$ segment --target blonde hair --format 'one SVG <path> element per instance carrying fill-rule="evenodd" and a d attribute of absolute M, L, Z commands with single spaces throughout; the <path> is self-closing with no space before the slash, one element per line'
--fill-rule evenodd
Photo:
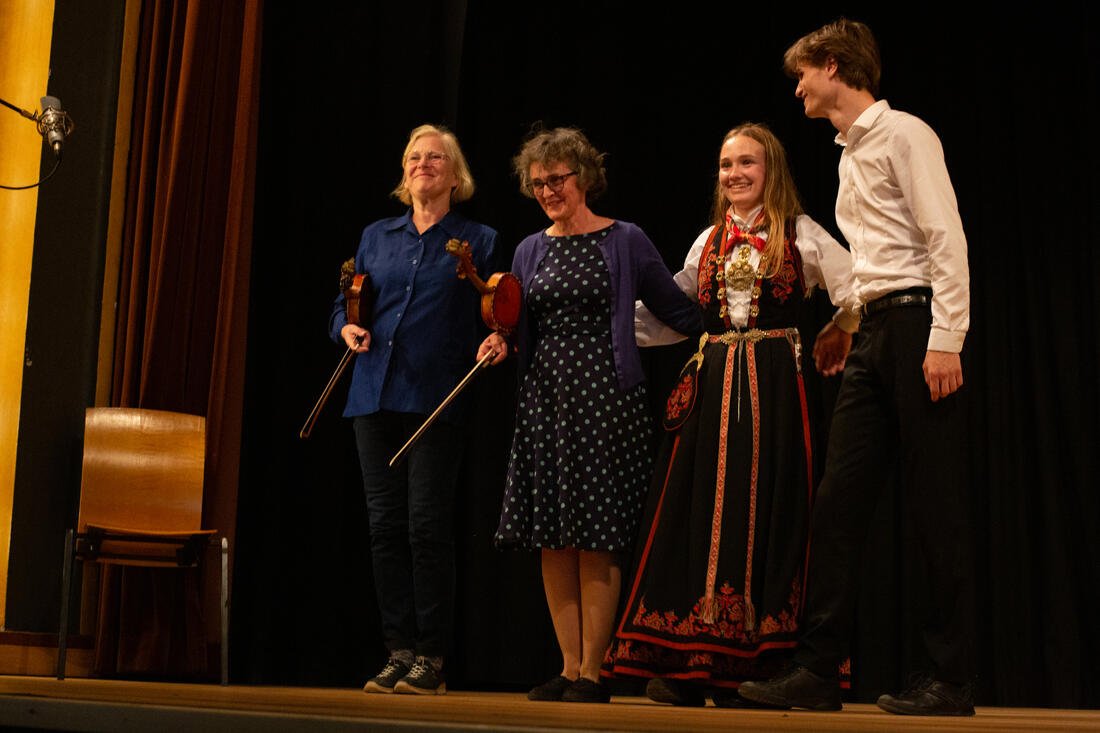
<path fill-rule="evenodd" d="M 787 162 L 785 150 L 776 136 L 763 124 L 746 122 L 730 130 L 723 138 L 722 147 L 733 137 L 742 136 L 747 137 L 761 144 L 764 150 L 765 177 L 763 199 L 764 215 L 768 233 L 767 243 L 762 254 L 767 260 L 765 278 L 773 277 L 778 271 L 783 259 L 784 244 L 786 240 L 788 223 L 803 212 Z M 714 207 L 712 212 L 713 222 L 716 227 L 724 227 L 729 204 L 721 184 L 716 182 Z"/>
<path fill-rule="evenodd" d="M 475 189 L 474 179 L 455 135 L 447 127 L 425 124 L 416 128 L 412 131 L 402 156 L 401 166 L 403 170 L 415 143 L 422 137 L 435 136 L 441 139 L 445 154 L 452 163 L 454 174 L 458 182 L 451 194 L 451 203 L 457 203 L 471 198 Z M 406 178 L 403 171 L 401 180 L 391 194 L 407 205 L 412 203 L 411 196 L 406 186 Z"/>

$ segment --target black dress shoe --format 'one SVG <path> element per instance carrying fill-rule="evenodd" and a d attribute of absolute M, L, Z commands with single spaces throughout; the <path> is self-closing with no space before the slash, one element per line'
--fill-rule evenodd
<path fill-rule="evenodd" d="M 563 692 L 561 699 L 564 702 L 605 703 L 610 702 L 610 691 L 602 684 L 580 676 L 576 681 L 572 682 Z"/>
<path fill-rule="evenodd" d="M 656 702 L 665 703 L 677 706 L 701 707 L 705 705 L 705 698 L 703 694 L 696 686 L 671 679 L 657 677 L 649 680 L 646 687 L 646 694 L 648 698 Z"/>
<path fill-rule="evenodd" d="M 743 682 L 738 689 L 739 695 L 751 701 L 771 706 L 802 708 L 819 711 L 837 711 L 842 709 L 838 680 L 821 677 L 808 669 L 793 663 L 787 670 L 768 680 Z"/>
<path fill-rule="evenodd" d="M 970 716 L 975 714 L 973 703 L 973 690 L 970 684 L 960 686 L 934 679 L 931 675 L 924 675 L 919 678 L 905 690 L 894 695 L 884 694 L 876 701 L 879 707 L 888 712 L 905 715 L 951 716 Z"/>
<path fill-rule="evenodd" d="M 711 697 L 715 707 L 731 709 L 789 709 L 789 706 L 784 706 L 770 705 L 753 701 L 740 696 L 736 689 L 718 688 L 712 688 Z"/>
<path fill-rule="evenodd" d="M 565 690 L 572 685 L 574 681 L 562 676 L 558 676 L 530 690 L 528 694 L 528 699 L 534 701 L 560 701 Z"/>

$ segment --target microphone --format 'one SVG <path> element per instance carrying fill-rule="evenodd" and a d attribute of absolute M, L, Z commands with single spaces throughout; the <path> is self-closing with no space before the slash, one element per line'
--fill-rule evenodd
<path fill-rule="evenodd" d="M 42 111 L 37 117 L 37 125 L 39 133 L 43 136 L 46 143 L 52 148 L 57 159 L 61 159 L 63 146 L 66 136 L 72 133 L 74 126 L 73 122 L 67 113 L 61 110 L 61 104 L 58 98 L 51 96 L 43 96 L 41 100 Z"/>

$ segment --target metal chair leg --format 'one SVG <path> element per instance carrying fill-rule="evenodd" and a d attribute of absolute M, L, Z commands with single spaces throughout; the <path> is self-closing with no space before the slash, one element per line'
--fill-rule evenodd
<path fill-rule="evenodd" d="M 224 536 L 221 541 L 221 549 L 220 553 L 221 559 L 221 606 L 220 610 L 221 622 L 221 684 L 224 686 L 228 685 L 228 659 L 229 655 L 228 648 L 228 541 Z"/>
<path fill-rule="evenodd" d="M 58 644 L 57 680 L 65 680 L 67 648 L 67 634 L 69 623 L 69 604 L 71 592 L 71 587 L 74 541 L 74 529 L 69 529 L 66 533 L 64 546 L 65 550 L 63 564 L 62 591 Z"/>

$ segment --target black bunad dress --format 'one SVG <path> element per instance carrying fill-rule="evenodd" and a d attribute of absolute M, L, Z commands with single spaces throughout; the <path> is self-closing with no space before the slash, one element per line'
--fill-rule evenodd
<path fill-rule="evenodd" d="M 802 348 L 796 324 L 805 299 L 803 268 L 791 225 L 778 273 L 764 280 L 749 266 L 728 283 L 721 263 L 740 246 L 739 231 L 727 238 L 725 227 L 716 227 L 699 260 L 699 299 L 707 332 L 669 399 L 665 422 L 671 430 L 661 449 L 643 516 L 625 613 L 619 623 L 604 666 L 604 674 L 672 678 L 714 687 L 736 688 L 742 680 L 768 678 L 783 665 L 795 647 L 804 590 L 814 445 L 801 368 Z M 733 329 L 726 310 L 725 287 L 752 288 L 747 328 Z"/>

